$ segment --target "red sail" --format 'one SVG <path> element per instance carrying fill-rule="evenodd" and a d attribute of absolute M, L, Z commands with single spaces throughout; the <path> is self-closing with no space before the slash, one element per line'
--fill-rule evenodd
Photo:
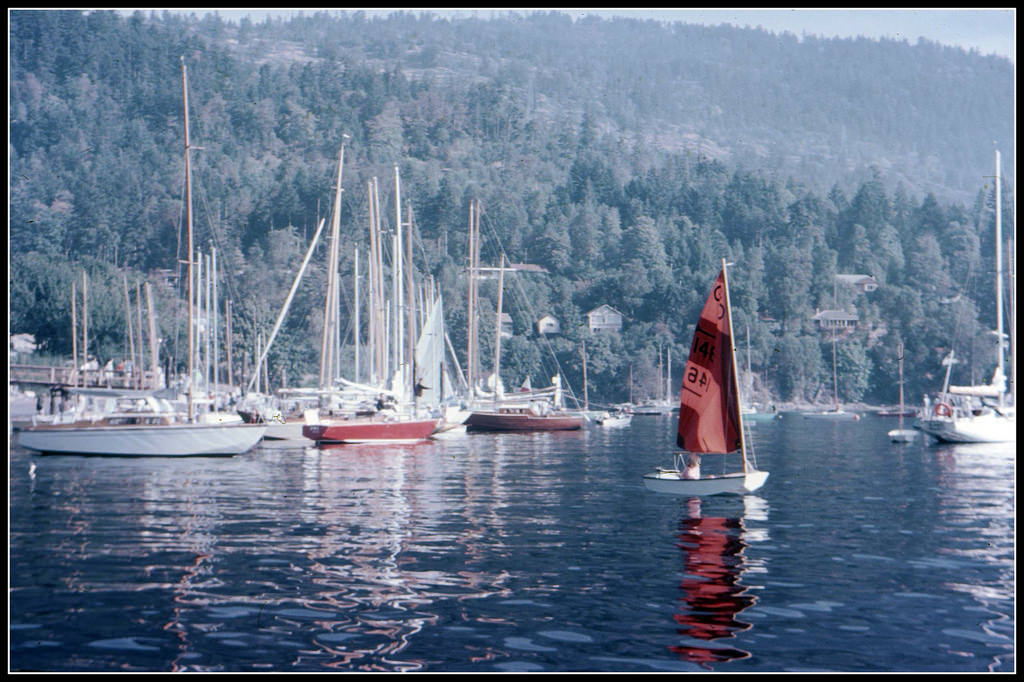
<path fill-rule="evenodd" d="M 726 453 L 741 449 L 739 403 L 735 387 L 729 312 L 724 271 L 718 277 L 704 307 L 696 328 L 683 377 L 677 439 L 678 446 L 690 452 L 703 453 Z"/>

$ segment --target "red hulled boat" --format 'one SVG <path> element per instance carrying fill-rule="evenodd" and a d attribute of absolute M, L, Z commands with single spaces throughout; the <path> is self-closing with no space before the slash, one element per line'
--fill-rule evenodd
<path fill-rule="evenodd" d="M 502 431 L 506 432 L 578 430 L 582 428 L 584 418 L 580 415 L 565 413 L 558 413 L 538 414 L 528 408 L 507 408 L 491 411 L 474 411 L 465 422 L 468 431 Z"/>
<path fill-rule="evenodd" d="M 303 436 L 319 443 L 344 443 L 389 442 L 393 443 L 416 442 L 428 439 L 439 426 L 441 420 L 436 418 L 418 419 L 395 417 L 370 416 L 372 417 L 356 417 L 349 419 L 321 419 L 320 423 L 304 425 L 302 430 Z"/>

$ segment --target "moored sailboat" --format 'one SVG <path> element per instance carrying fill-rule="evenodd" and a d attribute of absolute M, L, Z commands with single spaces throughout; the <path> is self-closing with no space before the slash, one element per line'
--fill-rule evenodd
<path fill-rule="evenodd" d="M 903 379 L 903 367 L 904 351 L 903 344 L 899 343 L 897 351 L 899 367 L 899 399 L 898 422 L 898 428 L 888 432 L 888 436 L 892 442 L 909 442 L 914 440 L 917 434 L 916 430 L 904 429 L 904 402 Z"/>
<path fill-rule="evenodd" d="M 338 251 L 344 153 L 344 142 L 341 147 L 332 218 L 332 233 L 321 359 L 320 391 L 323 403 L 319 409 L 307 410 L 301 435 L 319 444 L 381 442 L 415 442 L 427 439 L 440 426 L 441 418 L 416 413 L 411 382 L 414 364 L 412 342 L 415 332 L 412 322 L 412 303 L 406 307 L 411 322 L 406 329 L 398 305 L 402 298 L 402 225 L 398 169 L 396 165 L 396 230 L 393 252 L 393 294 L 395 329 L 392 349 L 395 355 L 392 368 L 394 377 L 391 388 L 373 387 L 342 381 L 348 393 L 357 396 L 357 401 L 367 404 L 369 409 L 343 406 L 344 392 L 337 388 L 334 352 L 338 340 L 337 299 L 337 283 Z M 373 249 L 377 267 L 375 277 L 380 285 L 377 302 L 382 308 L 383 290 L 380 263 L 381 249 Z M 382 333 L 377 340 L 378 357 L 384 358 L 380 350 L 384 342 Z M 388 374 L 382 358 L 379 368 L 382 375 Z M 371 240 L 377 240 L 376 226 L 372 226 Z M 402 349 L 403 343 L 408 343 L 408 351 Z M 412 295 L 411 280 L 407 290 Z M 408 268 L 412 267 L 410 254 Z"/>
<path fill-rule="evenodd" d="M 499 274 L 492 393 L 484 397 L 473 383 L 477 373 L 477 332 L 476 303 L 478 297 L 479 249 L 479 208 L 471 205 L 470 226 L 468 347 L 467 351 L 471 413 L 465 421 L 466 431 L 514 432 L 581 430 L 585 419 L 583 413 L 564 410 L 560 375 L 553 376 L 551 388 L 505 394 L 500 376 L 502 330 L 501 325 L 504 285 L 504 274 L 508 268 L 502 253 Z"/>
<path fill-rule="evenodd" d="M 1015 391 L 1007 391 L 1004 363 L 1005 350 L 1002 305 L 1003 291 L 1001 225 L 1000 156 L 996 150 L 995 199 L 996 292 L 996 314 L 998 346 L 997 364 L 990 384 L 980 386 L 948 386 L 953 359 L 950 354 L 943 391 L 929 413 L 924 414 L 920 422 L 920 429 L 938 441 L 956 443 L 986 443 L 1015 442 Z M 1011 377 L 1013 368 L 1011 361 Z"/>
<path fill-rule="evenodd" d="M 645 486 L 652 491 L 687 496 L 705 496 L 721 494 L 744 494 L 752 492 L 763 486 L 769 474 L 756 468 L 749 459 L 740 408 L 740 391 L 734 351 L 731 316 L 725 262 L 723 258 L 721 271 L 706 302 L 696 327 L 682 383 L 676 444 L 686 452 L 676 454 L 673 468 L 660 468 L 644 476 Z M 740 471 L 703 476 L 698 468 L 700 455 L 714 454 L 723 456 L 739 452 L 741 459 Z M 684 466 L 684 459 L 689 459 L 689 465 Z"/>
<path fill-rule="evenodd" d="M 194 312 L 193 243 L 187 73 L 185 63 L 182 56 L 182 76 L 185 120 L 185 199 L 187 218 L 188 260 L 188 390 L 187 410 L 183 412 L 151 395 L 130 395 L 114 396 L 113 406 L 101 413 L 88 413 L 68 423 L 53 423 L 31 427 L 19 433 L 19 442 L 23 447 L 44 453 L 131 456 L 197 456 L 241 454 L 253 448 L 263 436 L 266 427 L 237 422 L 197 421 L 195 390 L 196 385 Z"/>

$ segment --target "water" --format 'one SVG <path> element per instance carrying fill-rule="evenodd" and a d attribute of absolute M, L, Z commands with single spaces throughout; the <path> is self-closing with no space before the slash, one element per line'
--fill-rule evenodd
<path fill-rule="evenodd" d="M 265 445 L 241 457 L 197 459 L 130 459 L 38 456 L 14 446 L 10 456 L 10 669 L 51 671 L 726 671 L 1014 671 L 1015 446 L 895 445 L 884 436 L 896 421 L 869 416 L 858 422 L 831 423 L 791 417 L 752 427 L 757 462 L 772 475 L 755 496 L 690 500 L 648 492 L 641 475 L 671 461 L 674 419 L 636 416 L 628 429 L 521 435 L 478 434 L 415 446 L 345 446 L 322 450 Z"/>

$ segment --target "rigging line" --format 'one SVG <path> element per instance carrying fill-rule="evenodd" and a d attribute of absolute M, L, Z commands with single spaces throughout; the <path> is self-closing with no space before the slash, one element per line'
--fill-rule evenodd
<path fill-rule="evenodd" d="M 564 372 L 554 351 L 553 346 L 547 338 L 542 338 L 541 342 L 547 349 L 555 365 L 556 373 L 564 379 L 564 389 L 579 408 L 581 403 Z M 521 300 L 514 300 L 514 305 L 523 305 L 522 301 L 525 301 L 525 308 L 529 320 L 535 319 L 536 313 L 529 304 L 529 299 L 517 278 L 512 278 Z M 500 256 L 508 256 L 496 230 L 485 216 L 484 223 L 498 247 Z"/>
<path fill-rule="evenodd" d="M 555 365 L 556 373 L 565 378 L 565 388 L 567 393 L 579 407 L 580 401 L 562 369 L 552 344 L 546 337 L 541 337 L 541 342 L 547 349 Z M 520 296 L 512 300 L 513 305 L 518 306 L 520 311 L 525 310 L 528 318 L 532 320 L 536 317 L 536 312 L 529 303 L 529 298 L 518 278 L 513 278 L 514 286 Z M 488 220 L 486 225 L 498 246 L 501 255 L 508 256 L 494 228 L 490 225 Z M 523 309 L 523 302 L 526 302 Z"/>

